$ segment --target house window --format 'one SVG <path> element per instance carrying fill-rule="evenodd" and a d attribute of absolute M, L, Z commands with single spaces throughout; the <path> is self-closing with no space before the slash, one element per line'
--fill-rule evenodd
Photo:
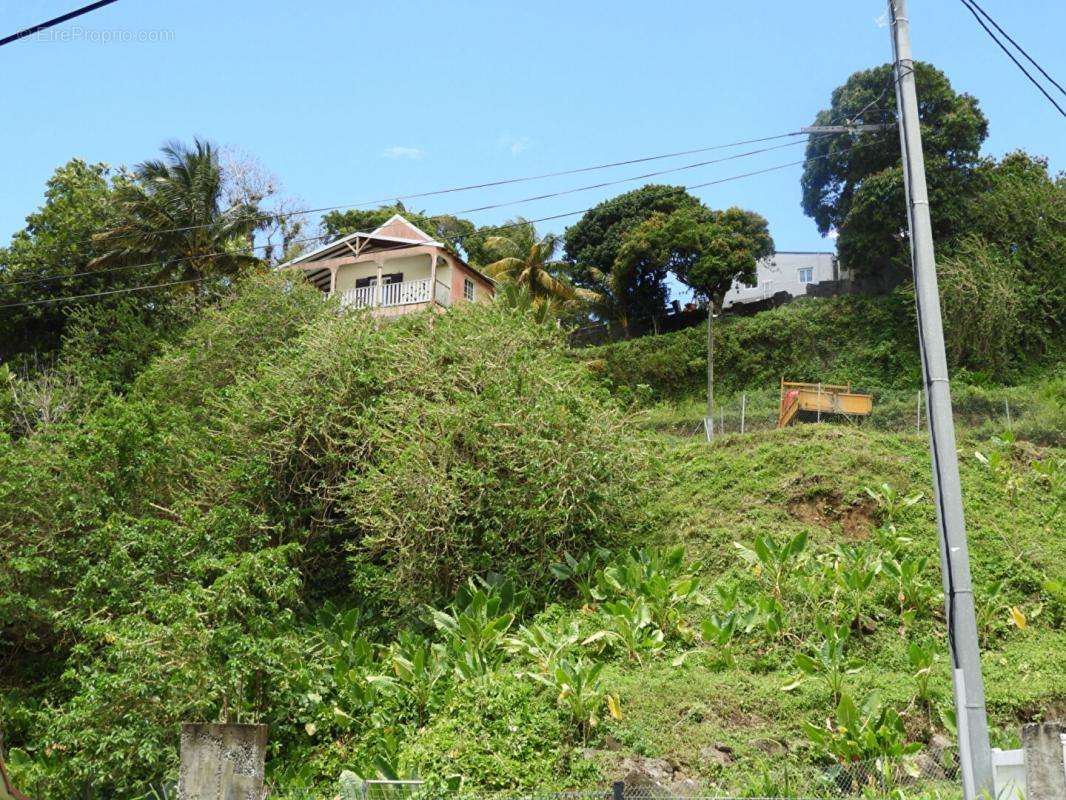
<path fill-rule="evenodd" d="M 468 278 L 464 278 L 463 287 L 463 296 L 465 300 L 472 301 L 474 300 L 474 282 Z"/>
<path fill-rule="evenodd" d="M 799 281 L 802 284 L 806 284 L 813 283 L 813 267 L 806 267 L 798 269 Z"/>
<path fill-rule="evenodd" d="M 395 283 L 401 283 L 403 280 L 403 273 L 386 273 L 382 275 L 382 284 L 387 285 Z M 376 285 L 377 280 L 376 276 L 371 276 L 355 280 L 355 288 L 362 288 Z"/>

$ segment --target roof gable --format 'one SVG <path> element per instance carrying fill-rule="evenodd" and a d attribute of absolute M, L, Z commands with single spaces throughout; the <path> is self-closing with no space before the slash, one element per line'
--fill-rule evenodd
<path fill-rule="evenodd" d="M 435 240 L 400 214 L 394 214 L 391 218 L 372 232 L 370 236 L 386 236 L 404 239 L 408 239 L 424 243 L 431 243 Z"/>

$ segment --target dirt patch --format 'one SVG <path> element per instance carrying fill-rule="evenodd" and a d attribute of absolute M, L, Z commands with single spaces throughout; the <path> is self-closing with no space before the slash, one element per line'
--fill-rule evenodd
<path fill-rule="evenodd" d="M 786 504 L 790 515 L 802 522 L 819 527 L 828 528 L 836 525 L 840 525 L 846 538 L 853 540 L 867 539 L 875 523 L 873 503 L 868 501 L 854 501 L 847 504 L 838 493 L 830 492 L 793 498 Z"/>

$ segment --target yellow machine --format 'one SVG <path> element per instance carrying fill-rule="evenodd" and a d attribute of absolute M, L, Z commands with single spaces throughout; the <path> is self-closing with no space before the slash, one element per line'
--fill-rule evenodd
<path fill-rule="evenodd" d="M 787 382 L 781 379 L 780 409 L 777 428 L 788 426 L 802 413 L 806 419 L 813 414 L 817 418 L 824 414 L 834 414 L 843 415 L 848 418 L 869 416 L 872 410 L 873 397 L 868 394 L 852 393 L 850 384 L 842 385 L 794 382 Z"/>

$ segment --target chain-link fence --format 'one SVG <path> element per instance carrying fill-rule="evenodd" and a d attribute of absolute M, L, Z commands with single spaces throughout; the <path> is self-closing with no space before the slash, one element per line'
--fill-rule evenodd
<path fill-rule="evenodd" d="M 474 789 L 478 776 L 445 780 L 364 780 L 347 771 L 331 782 L 307 776 L 307 782 L 267 781 L 265 800 L 963 800 L 958 753 L 953 749 L 929 749 L 906 757 L 855 761 L 848 763 L 805 764 L 781 759 L 757 763 L 715 763 L 712 778 L 695 770 L 672 766 L 664 759 L 631 757 L 603 771 L 624 774 L 624 780 L 603 782 L 590 786 L 568 789 L 557 786 L 494 790 Z M 110 791 L 87 786 L 75 795 L 55 793 L 41 786 L 19 786 L 32 800 L 110 800 L 116 796 Z M 177 786 L 167 782 L 146 787 L 138 800 L 177 800 Z M 1022 800 L 1014 795 L 993 800 Z"/>
<path fill-rule="evenodd" d="M 1025 395 L 1025 390 L 1017 388 L 986 390 L 957 385 L 953 390 L 953 414 L 957 425 L 983 437 L 1011 432 L 1019 438 L 1045 444 L 1055 444 L 1061 441 L 1062 412 L 1039 397 Z M 842 424 L 850 423 L 881 431 L 927 435 L 927 420 L 923 396 L 916 390 L 873 391 L 873 409 L 868 417 L 848 418 L 842 415 L 823 414 L 821 421 Z M 765 390 L 745 392 L 717 398 L 714 418 L 715 434 L 752 433 L 776 428 L 780 413 L 780 397 L 775 388 Z M 705 408 L 703 400 L 692 399 L 681 402 L 657 404 L 638 412 L 635 417 L 637 426 L 644 429 L 683 437 L 705 438 Z M 817 421 L 812 413 L 811 424 Z"/>
<path fill-rule="evenodd" d="M 687 777 L 680 769 L 655 773 L 655 769 L 634 769 L 621 781 L 605 783 L 595 787 L 570 790 L 549 789 L 505 790 L 496 792 L 474 791 L 458 782 L 341 779 L 334 790 L 327 787 L 295 792 L 274 791 L 270 796 L 290 800 L 445 800 L 629 800 L 727 800 L 731 798 L 751 800 L 843 800 L 850 797 L 865 800 L 961 800 L 962 794 L 958 757 L 955 750 L 928 750 L 910 756 L 845 763 L 801 764 L 776 761 L 755 766 L 723 765 L 715 778 Z"/>

